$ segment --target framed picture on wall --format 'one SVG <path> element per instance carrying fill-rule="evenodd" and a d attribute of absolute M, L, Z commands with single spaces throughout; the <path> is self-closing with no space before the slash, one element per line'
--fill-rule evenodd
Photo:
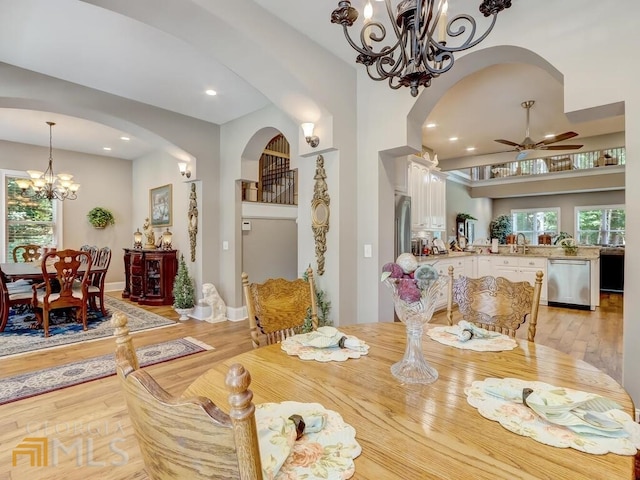
<path fill-rule="evenodd" d="M 150 189 L 150 212 L 151 226 L 155 227 L 170 226 L 172 225 L 172 184 L 168 184 L 163 186 Z"/>

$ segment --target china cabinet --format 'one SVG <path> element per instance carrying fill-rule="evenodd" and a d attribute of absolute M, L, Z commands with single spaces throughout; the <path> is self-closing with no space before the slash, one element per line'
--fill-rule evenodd
<path fill-rule="evenodd" d="M 171 305 L 173 301 L 173 284 L 177 270 L 177 250 L 170 250 L 124 249 L 125 279 L 125 288 L 122 294 L 122 298 L 127 298 L 142 305 Z"/>

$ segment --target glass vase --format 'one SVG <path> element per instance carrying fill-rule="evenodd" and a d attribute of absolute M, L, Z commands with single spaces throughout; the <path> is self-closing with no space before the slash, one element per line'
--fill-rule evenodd
<path fill-rule="evenodd" d="M 438 371 L 427 362 L 424 356 L 422 346 L 422 340 L 424 325 L 428 323 L 432 318 L 437 300 L 441 295 L 443 290 L 448 284 L 448 277 L 441 275 L 435 281 L 430 283 L 429 289 L 420 290 L 420 298 L 415 301 L 407 300 L 402 298 L 400 284 L 404 281 L 415 281 L 411 279 L 386 280 L 387 285 L 392 289 L 395 311 L 399 319 L 405 324 L 407 341 L 404 355 L 402 359 L 391 366 L 391 374 L 403 383 L 416 384 L 429 384 L 435 382 L 438 377 Z"/>

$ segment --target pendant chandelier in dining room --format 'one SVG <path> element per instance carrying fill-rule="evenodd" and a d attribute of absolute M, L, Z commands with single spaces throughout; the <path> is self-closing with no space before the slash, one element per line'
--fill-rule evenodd
<path fill-rule="evenodd" d="M 72 181 L 73 175 L 65 173 L 55 175 L 53 171 L 52 142 L 52 128 L 56 123 L 48 121 L 49 129 L 49 152 L 48 167 L 44 172 L 33 170 L 27 170 L 30 179 L 17 179 L 16 182 L 21 191 L 21 196 L 35 199 L 62 200 L 74 200 L 78 197 L 76 193 L 79 189 L 80 185 Z"/>
<path fill-rule="evenodd" d="M 417 96 L 419 87 L 429 87 L 432 79 L 437 77 L 451 69 L 454 63 L 454 53 L 472 48 L 484 40 L 494 27 L 498 13 L 511 6 L 511 0 L 482 0 L 478 11 L 486 17 L 492 17 L 484 33 L 478 33 L 475 18 L 468 14 L 457 14 L 448 20 L 448 0 L 403 0 L 398 3 L 394 14 L 390 0 L 384 0 L 390 24 L 394 34 L 393 44 L 381 46 L 387 35 L 387 27 L 383 22 L 373 19 L 373 8 L 369 0 L 364 7 L 364 23 L 359 35 L 359 44 L 349 36 L 348 28 L 352 26 L 358 17 L 358 12 L 348 0 L 341 0 L 331 16 L 331 23 L 341 24 L 347 41 L 358 53 L 356 62 L 365 65 L 370 78 L 377 81 L 388 80 L 391 89 L 397 89 L 403 86 L 410 87 L 412 96 Z"/>

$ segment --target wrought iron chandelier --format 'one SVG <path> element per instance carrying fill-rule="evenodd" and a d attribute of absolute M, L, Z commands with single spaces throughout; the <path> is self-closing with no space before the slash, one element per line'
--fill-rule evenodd
<path fill-rule="evenodd" d="M 52 142 L 52 127 L 56 124 L 53 122 L 46 122 L 49 127 L 50 145 L 49 152 L 48 167 L 44 172 L 33 170 L 26 170 L 31 179 L 19 179 L 15 181 L 21 190 L 21 196 L 35 199 L 62 200 L 75 200 L 77 197 L 76 193 L 81 185 L 72 182 L 73 175 L 65 173 L 55 175 L 53 171 Z"/>
<path fill-rule="evenodd" d="M 331 16 L 331 23 L 341 24 L 347 41 L 358 53 L 356 62 L 365 65 L 370 78 L 377 81 L 388 80 L 392 90 L 405 86 L 410 87 L 412 96 L 417 97 L 419 86 L 429 87 L 432 79 L 437 77 L 451 69 L 454 63 L 454 53 L 474 47 L 484 40 L 494 27 L 498 13 L 511 6 L 511 0 L 483 0 L 478 10 L 486 17 L 493 16 L 486 31 L 479 36 L 475 18 L 467 14 L 459 14 L 447 21 L 448 0 L 402 0 L 398 4 L 394 15 L 390 0 L 384 0 L 388 16 L 396 38 L 395 43 L 376 50 L 375 45 L 381 45 L 388 33 L 382 22 L 372 20 L 372 7 L 369 0 L 364 10 L 365 20 L 359 36 L 360 44 L 356 43 L 349 34 L 348 28 L 352 26 L 358 17 L 358 11 L 352 7 L 350 0 L 341 0 Z"/>

